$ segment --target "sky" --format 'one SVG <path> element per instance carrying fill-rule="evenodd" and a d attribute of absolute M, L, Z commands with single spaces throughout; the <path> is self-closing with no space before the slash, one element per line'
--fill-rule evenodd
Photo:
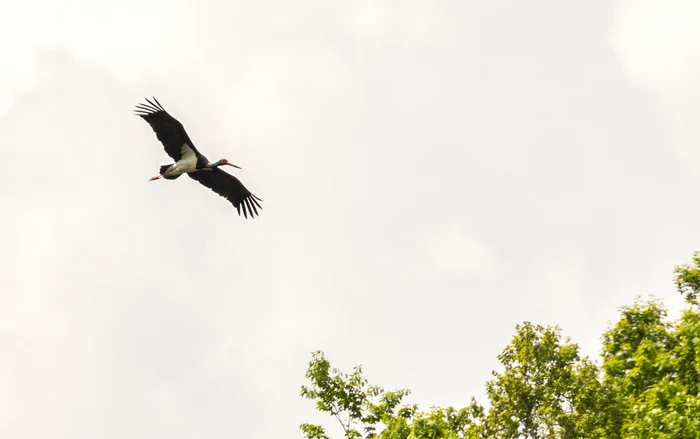
<path fill-rule="evenodd" d="M 298 395 L 312 350 L 323 350 L 335 366 L 345 370 L 361 363 L 370 381 L 390 389 L 409 388 L 420 406 L 465 406 L 473 395 L 484 404 L 484 385 L 519 322 L 558 325 L 588 356 L 598 357 L 601 333 L 636 296 L 654 295 L 676 312 L 683 305 L 673 286 L 673 267 L 690 262 L 700 240 L 700 204 L 693 200 L 700 181 L 700 4 L 691 0 L 632 0 L 571 2 L 367 0 L 153 1 L 8 0 L 0 3 L 0 147 L 2 152 L 0 250 L 0 436 L 18 438 L 301 437 L 300 422 L 333 423 Z M 230 204 L 190 179 L 146 181 L 171 161 L 147 124 L 132 114 L 133 106 L 152 95 L 184 125 L 196 146 L 212 160 L 224 157 L 244 168 L 233 173 L 264 203 L 260 218 L 244 220 Z"/>

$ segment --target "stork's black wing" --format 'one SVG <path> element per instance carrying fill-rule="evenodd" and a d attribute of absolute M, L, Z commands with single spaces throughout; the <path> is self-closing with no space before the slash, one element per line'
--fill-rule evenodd
<path fill-rule="evenodd" d="M 247 218 L 249 213 L 252 219 L 258 213 L 256 207 L 262 209 L 258 201 L 263 201 L 254 195 L 234 176 L 218 168 L 213 168 L 210 170 L 202 170 L 186 174 L 191 178 L 197 181 L 231 202 L 240 215 L 242 207 L 243 215 Z"/>
<path fill-rule="evenodd" d="M 160 104 L 154 97 L 155 104 L 146 98 L 147 104 L 140 104 L 136 105 L 135 113 L 149 123 L 156 135 L 158 139 L 163 145 L 166 152 L 174 161 L 179 161 L 183 153 L 183 145 L 187 144 L 197 155 L 198 153 L 181 123 L 170 115 Z"/>

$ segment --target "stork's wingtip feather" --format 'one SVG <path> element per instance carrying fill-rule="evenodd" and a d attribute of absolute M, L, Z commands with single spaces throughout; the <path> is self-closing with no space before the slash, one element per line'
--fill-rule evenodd
<path fill-rule="evenodd" d="M 257 215 L 259 216 L 259 214 L 255 205 L 256 204 L 254 200 L 252 201 L 254 202 L 249 202 L 249 206 L 251 207 L 253 212 Z"/>
<path fill-rule="evenodd" d="M 163 107 L 155 97 L 156 96 L 153 96 L 153 100 L 157 103 L 158 107 L 162 110 L 165 111 Z"/>

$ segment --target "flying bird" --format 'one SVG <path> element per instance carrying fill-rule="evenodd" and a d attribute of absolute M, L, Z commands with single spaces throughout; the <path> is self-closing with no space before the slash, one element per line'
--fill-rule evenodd
<path fill-rule="evenodd" d="M 149 181 L 161 179 L 173 180 L 186 173 L 187 175 L 231 202 L 240 215 L 242 209 L 245 219 L 250 214 L 251 218 L 258 214 L 257 208 L 263 209 L 257 201 L 263 201 L 254 195 L 234 176 L 219 168 L 225 165 L 243 169 L 224 158 L 212 163 L 198 151 L 181 123 L 169 114 L 153 96 L 155 103 L 146 98 L 147 104 L 137 104 L 134 112 L 149 124 L 155 133 L 157 138 L 163 145 L 166 152 L 176 163 L 160 166 L 159 175 L 152 177 Z"/>

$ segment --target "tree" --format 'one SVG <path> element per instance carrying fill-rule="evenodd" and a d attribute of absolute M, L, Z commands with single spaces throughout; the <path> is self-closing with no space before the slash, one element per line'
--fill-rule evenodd
<path fill-rule="evenodd" d="M 505 369 L 502 373 L 494 373 L 495 379 L 486 385 L 491 406 L 488 412 L 472 398 L 468 406 L 460 409 L 435 407 L 426 412 L 419 411 L 416 405 L 401 405 L 402 398 L 410 393 L 406 390 L 387 392 L 378 386 L 368 386 L 359 366 L 351 374 L 344 374 L 330 367 L 330 363 L 321 352 L 314 352 L 306 373 L 311 385 L 302 387 L 301 396 L 315 400 L 318 409 L 331 415 L 343 426 L 346 438 L 408 439 L 545 438 L 589 438 L 594 437 L 595 397 L 599 389 L 596 366 L 588 360 L 580 358 L 577 345 L 567 342 L 562 345 L 558 329 L 526 324 L 517 327 L 516 336 L 499 357 Z M 328 439 L 323 426 L 304 424 L 300 427 L 308 439 Z"/>
<path fill-rule="evenodd" d="M 331 368 L 328 361 L 320 351 L 314 353 L 306 374 L 311 386 L 302 386 L 302 396 L 316 401 L 317 408 L 334 416 L 343 427 L 346 438 L 386 439 L 561 439 L 588 438 L 624 439 L 639 438 L 670 439 L 700 437 L 700 311 L 698 307 L 700 296 L 700 252 L 696 252 L 692 264 L 675 268 L 676 287 L 689 306 L 677 321 L 667 321 L 667 309 L 658 301 L 636 302 L 620 309 L 620 319 L 603 334 L 600 367 L 587 358 L 581 358 L 578 347 L 568 339 L 562 341 L 558 327 L 545 327 L 527 322 L 517 326 L 515 336 L 498 357 L 503 367 L 487 384 L 488 411 L 473 399 L 462 409 L 433 407 L 428 411 L 420 411 L 416 405 L 401 405 L 409 390 L 388 391 L 376 386 L 369 386 L 358 366 L 349 376 Z M 328 439 L 322 426 L 303 424 L 301 428 L 308 439 Z"/>
<path fill-rule="evenodd" d="M 609 398 L 607 406 L 609 410 L 601 410 L 601 417 L 605 419 L 606 438 L 691 438 L 700 437 L 700 401 L 698 397 L 698 380 L 700 369 L 700 316 L 696 311 L 686 310 L 678 322 L 672 323 L 664 321 L 668 311 L 658 301 L 645 302 L 622 308 L 622 317 L 615 326 L 605 333 L 603 339 L 603 385 Z"/>
<path fill-rule="evenodd" d="M 469 407 L 459 410 L 452 408 L 435 408 L 428 412 L 419 412 L 416 405 L 401 405 L 402 399 L 409 394 L 408 390 L 387 391 L 378 386 L 368 385 L 368 381 L 363 377 L 361 367 L 355 367 L 351 374 L 345 374 L 332 367 L 322 352 L 318 351 L 313 353 L 306 372 L 306 378 L 310 380 L 310 385 L 302 385 L 301 396 L 316 401 L 316 406 L 320 411 L 328 413 L 336 419 L 344 429 L 345 438 L 392 439 L 441 439 L 476 438 L 472 419 L 483 415 L 483 410 L 473 401 Z M 303 424 L 300 427 L 307 439 L 329 439 L 321 425 Z"/>
<path fill-rule="evenodd" d="M 321 351 L 315 351 L 306 371 L 306 378 L 310 380 L 310 386 L 303 385 L 301 389 L 301 396 L 305 398 L 315 400 L 318 410 L 331 414 L 340 423 L 347 439 L 362 438 L 361 429 L 368 437 L 374 437 L 377 424 L 382 421 L 392 425 L 398 423 L 403 418 L 412 414 L 410 407 L 397 411 L 396 409 L 405 395 L 409 394 L 408 390 L 401 390 L 388 392 L 377 386 L 370 386 L 364 377 L 360 366 L 355 367 L 352 374 L 345 374 L 332 367 Z M 308 439 L 327 439 L 324 428 L 318 425 L 302 424 L 301 428 Z M 396 424 L 395 429 L 400 428 Z"/>
<path fill-rule="evenodd" d="M 687 303 L 694 305 L 698 305 L 698 295 L 700 291 L 700 252 L 695 252 L 693 256 L 693 265 L 688 264 L 677 267 L 674 272 L 676 274 L 675 283 L 678 290 L 684 297 Z"/>
<path fill-rule="evenodd" d="M 516 327 L 516 334 L 511 342 L 498 357 L 505 369 L 500 373 L 493 372 L 495 378 L 486 385 L 490 406 L 486 420 L 486 437 L 539 439 L 561 438 L 591 438 L 596 436 L 596 399 L 600 386 L 597 378 L 598 370 L 591 360 L 580 358 L 578 346 L 567 340 L 562 344 L 558 328 L 544 327 L 526 322 Z"/>

